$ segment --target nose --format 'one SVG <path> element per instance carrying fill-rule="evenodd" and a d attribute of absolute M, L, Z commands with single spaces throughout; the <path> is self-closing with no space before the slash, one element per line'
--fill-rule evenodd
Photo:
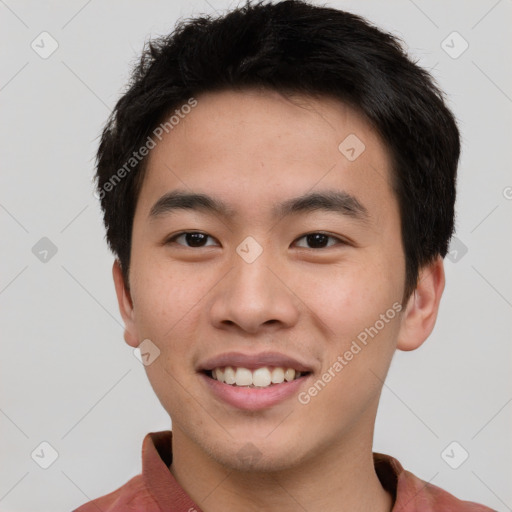
<path fill-rule="evenodd" d="M 263 252 L 256 261 L 249 263 L 245 261 L 236 254 L 233 259 L 234 266 L 217 287 L 210 312 L 211 320 L 215 327 L 222 329 L 237 329 L 253 334 L 263 330 L 268 332 L 278 329 L 291 327 L 297 323 L 299 315 L 298 302 L 291 288 L 290 278 L 277 263 Z"/>

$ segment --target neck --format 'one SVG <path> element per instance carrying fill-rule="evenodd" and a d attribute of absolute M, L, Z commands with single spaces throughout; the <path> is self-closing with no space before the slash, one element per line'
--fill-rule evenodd
<path fill-rule="evenodd" d="M 354 512 L 371 510 L 375 512 L 390 512 L 393 505 L 392 497 L 383 488 L 375 472 L 371 447 L 373 431 L 365 433 L 358 432 L 348 440 L 326 446 L 312 457 L 307 458 L 298 465 L 285 470 L 270 472 L 240 472 L 219 463 L 210 457 L 178 428 L 173 430 L 173 462 L 170 468 L 172 474 L 193 500 L 206 512 L 223 512 L 227 510 L 282 512 L 301 510 L 329 512 L 349 511 Z"/>

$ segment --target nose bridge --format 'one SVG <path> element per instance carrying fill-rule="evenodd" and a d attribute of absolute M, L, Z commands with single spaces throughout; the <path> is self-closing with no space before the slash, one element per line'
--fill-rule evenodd
<path fill-rule="evenodd" d="M 289 326 L 297 320 L 297 311 L 292 294 L 276 275 L 279 275 L 277 260 L 270 247 L 261 245 L 253 237 L 248 237 L 237 247 L 232 259 L 232 270 L 227 275 L 215 298 L 215 302 L 212 308 L 212 319 L 217 325 L 236 324 L 241 328 L 247 331 L 255 332 L 264 325 L 274 324 L 278 323 Z"/>
<path fill-rule="evenodd" d="M 248 237 L 236 248 L 236 254 L 233 258 L 234 269 L 231 286 L 234 294 L 242 301 L 251 302 L 254 308 L 258 305 L 262 306 L 269 307 L 276 292 L 275 287 L 276 287 L 275 278 L 269 268 L 273 263 L 276 264 L 276 259 L 272 252 L 269 244 L 261 245 L 252 237 Z"/>

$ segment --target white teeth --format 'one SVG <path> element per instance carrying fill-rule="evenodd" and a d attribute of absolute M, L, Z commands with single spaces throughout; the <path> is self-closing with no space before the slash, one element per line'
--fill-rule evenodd
<path fill-rule="evenodd" d="M 285 380 L 289 382 L 295 379 L 295 370 L 290 368 L 288 368 L 284 374 L 284 376 Z"/>
<path fill-rule="evenodd" d="M 218 367 L 212 370 L 212 378 L 219 381 L 230 385 L 258 387 L 263 388 L 276 384 L 280 384 L 284 382 L 290 382 L 302 376 L 302 373 L 292 368 L 274 367 L 263 367 L 253 370 L 241 367 L 234 368 L 230 366 L 223 368 Z"/>
<path fill-rule="evenodd" d="M 284 372 L 283 368 L 277 367 L 272 370 L 271 379 L 272 383 L 277 384 L 284 382 Z"/>
<path fill-rule="evenodd" d="M 235 373 L 234 369 L 231 367 L 226 367 L 224 370 L 224 382 L 231 385 L 235 384 L 236 380 Z"/>
<path fill-rule="evenodd" d="M 260 368 L 255 370 L 252 374 L 252 383 L 257 387 L 268 387 L 271 383 L 271 374 L 269 368 Z"/>
<path fill-rule="evenodd" d="M 251 371 L 245 368 L 237 368 L 236 371 L 236 385 L 239 386 L 248 386 L 252 384 L 253 384 L 253 380 L 252 373 Z"/>

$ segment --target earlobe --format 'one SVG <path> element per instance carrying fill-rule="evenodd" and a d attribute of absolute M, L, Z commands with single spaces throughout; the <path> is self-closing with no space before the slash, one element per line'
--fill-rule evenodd
<path fill-rule="evenodd" d="M 410 296 L 402 318 L 398 339 L 397 348 L 404 351 L 413 350 L 421 346 L 433 330 L 437 317 L 439 306 L 445 283 L 445 279 L 443 259 L 439 257 L 431 263 L 420 270 L 417 286 L 414 292 Z"/>
<path fill-rule="evenodd" d="M 121 268 L 120 262 L 116 259 L 113 265 L 112 271 L 119 309 L 125 325 L 124 338 L 127 344 L 135 348 L 139 345 L 139 343 L 136 329 L 135 316 L 132 298 L 129 290 L 126 285 Z"/>

